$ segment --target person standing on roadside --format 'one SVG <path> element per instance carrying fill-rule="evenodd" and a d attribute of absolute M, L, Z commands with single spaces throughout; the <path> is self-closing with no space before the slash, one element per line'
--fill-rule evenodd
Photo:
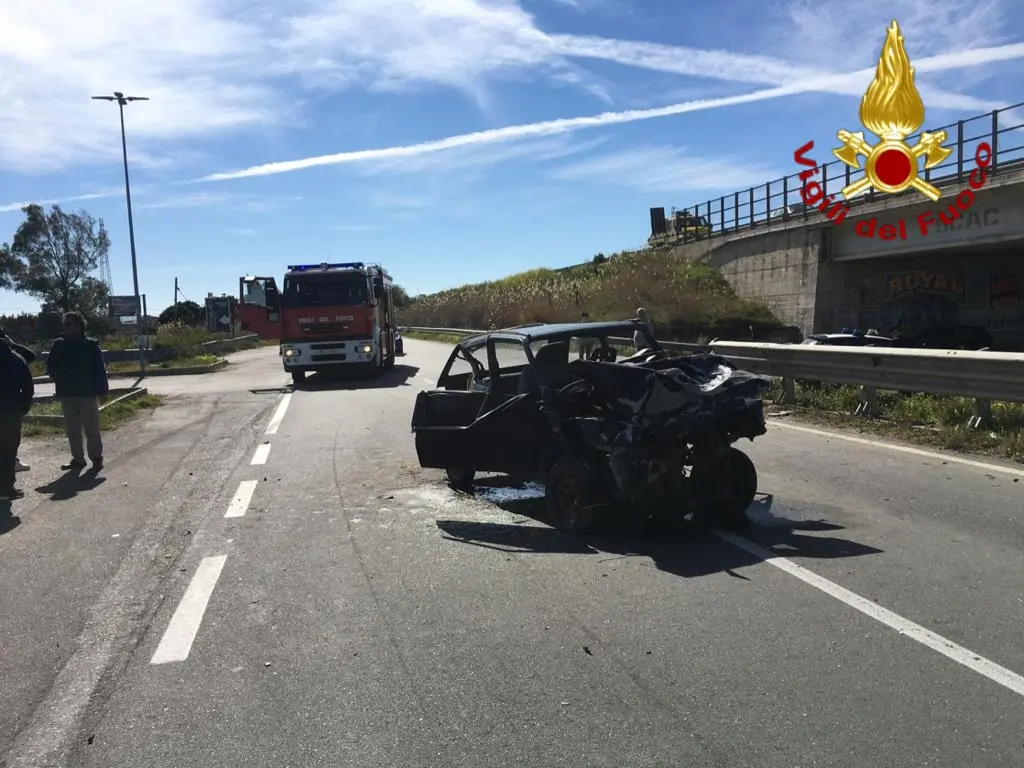
<path fill-rule="evenodd" d="M 100 345 L 97 340 L 86 336 L 86 321 L 80 312 L 69 312 L 64 315 L 62 337 L 55 340 L 47 359 L 47 372 L 54 382 L 57 397 L 61 402 L 66 431 L 72 456 L 70 463 L 61 467 L 65 470 L 82 470 L 86 465 L 86 450 L 95 470 L 103 467 L 103 448 L 100 426 L 99 399 L 109 393 L 109 384 Z M 83 430 L 85 434 L 85 452 L 83 448 Z"/>
<path fill-rule="evenodd" d="M 30 411 L 34 395 L 34 385 L 30 369 L 24 359 L 14 351 L 6 337 L 0 337 L 0 501 L 8 501 L 23 497 L 24 493 L 15 487 L 17 454 L 20 445 L 23 417 Z"/>
<path fill-rule="evenodd" d="M 13 351 L 17 354 L 29 365 L 36 361 L 37 355 L 28 347 L 15 342 L 6 332 L 4 328 L 0 325 L 0 339 L 7 341 Z M 15 459 L 15 472 L 29 471 L 30 467 L 21 461 L 17 456 Z"/>

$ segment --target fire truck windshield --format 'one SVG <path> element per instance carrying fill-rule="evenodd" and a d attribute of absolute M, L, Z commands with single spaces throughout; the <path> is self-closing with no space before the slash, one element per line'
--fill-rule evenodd
<path fill-rule="evenodd" d="M 282 300 L 282 308 L 301 308 L 335 306 L 350 306 L 367 305 L 369 298 L 369 289 L 366 277 L 359 275 L 333 275 L 329 276 L 317 276 L 289 277 L 285 279 Z"/>

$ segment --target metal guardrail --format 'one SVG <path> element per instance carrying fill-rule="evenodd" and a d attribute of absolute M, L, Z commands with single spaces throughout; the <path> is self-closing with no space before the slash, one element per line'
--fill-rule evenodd
<path fill-rule="evenodd" d="M 857 410 L 860 415 L 875 415 L 878 411 L 877 390 L 887 390 L 955 396 L 975 399 L 975 412 L 970 421 L 971 426 L 988 426 L 991 422 L 991 401 L 1024 402 L 1024 353 L 928 349 L 909 349 L 866 347 L 833 347 L 817 345 L 714 341 L 706 345 L 659 341 L 669 351 L 693 352 L 710 351 L 728 358 L 745 370 L 782 379 L 784 395 L 776 402 L 783 403 L 793 400 L 795 380 L 813 380 L 862 387 L 861 403 Z M 402 330 L 424 333 L 439 333 L 468 336 L 489 332 L 475 329 L 408 327 Z M 632 345 L 632 338 L 611 337 L 610 342 Z"/>
<path fill-rule="evenodd" d="M 804 205 L 800 195 L 802 185 L 798 171 L 788 176 L 685 208 L 677 208 L 676 213 L 705 219 L 711 232 L 689 231 L 651 235 L 648 246 L 688 243 L 785 222 L 827 220 L 816 208 Z M 1013 171 L 1024 171 L 1024 123 L 1012 123 L 1010 111 L 1024 107 L 1024 102 L 937 128 L 928 128 L 927 132 L 946 130 L 950 138 L 944 145 L 953 150 L 946 162 L 923 172 L 924 180 L 940 188 L 965 183 L 975 166 L 975 153 L 979 144 L 988 143 L 992 149 L 992 161 L 987 173 L 992 178 Z M 825 198 L 864 176 L 864 170 L 855 171 L 840 161 L 834 160 L 821 166 L 821 173 L 814 178 L 821 186 Z M 857 207 L 880 199 L 880 194 L 872 190 L 847 202 L 855 216 Z M 809 154 L 815 161 L 831 155 L 832 146 L 816 146 Z M 887 198 L 894 198 L 919 194 L 912 189 Z M 850 119 L 849 129 L 858 130 L 855 113 Z M 916 134 L 906 140 L 913 145 L 921 134 Z M 791 214 L 785 210 L 791 207 L 803 208 Z M 671 222 L 672 214 L 665 218 Z"/>
<path fill-rule="evenodd" d="M 210 350 L 224 352 L 227 348 L 260 338 L 258 334 L 248 334 L 240 336 L 221 339 L 217 339 L 199 344 L 200 348 L 204 350 Z"/>

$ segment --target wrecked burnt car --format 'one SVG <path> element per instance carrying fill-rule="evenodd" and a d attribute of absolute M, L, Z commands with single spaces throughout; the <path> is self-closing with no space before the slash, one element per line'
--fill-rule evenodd
<path fill-rule="evenodd" d="M 550 521 L 561 530 L 588 533 L 622 516 L 677 519 L 688 516 L 701 523 L 727 527 L 741 527 L 757 489 L 757 472 L 750 458 L 732 445 L 743 437 L 752 440 L 766 432 L 762 398 L 770 380 L 739 369 L 727 359 L 709 352 L 679 355 L 664 350 L 641 321 L 535 325 L 495 331 L 469 338 L 455 345 L 435 389 L 418 393 L 411 422 L 420 466 L 445 470 L 451 487 L 469 491 L 477 472 L 493 472 L 544 484 Z M 638 333 L 639 352 L 619 353 Z"/>

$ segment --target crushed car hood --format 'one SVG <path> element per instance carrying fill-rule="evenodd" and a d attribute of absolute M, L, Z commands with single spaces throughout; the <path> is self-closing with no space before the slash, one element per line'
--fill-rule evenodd
<path fill-rule="evenodd" d="M 568 363 L 573 380 L 584 379 L 592 384 L 596 395 L 611 411 L 614 419 L 624 426 L 620 438 L 630 442 L 638 433 L 655 434 L 662 433 L 693 434 L 721 428 L 722 424 L 749 412 L 755 401 L 760 414 L 760 401 L 770 384 L 770 378 L 739 369 L 729 359 L 713 354 L 701 354 L 667 358 L 644 364 L 625 364 L 579 360 Z M 763 424 L 740 427 L 741 432 L 765 433 Z"/>

